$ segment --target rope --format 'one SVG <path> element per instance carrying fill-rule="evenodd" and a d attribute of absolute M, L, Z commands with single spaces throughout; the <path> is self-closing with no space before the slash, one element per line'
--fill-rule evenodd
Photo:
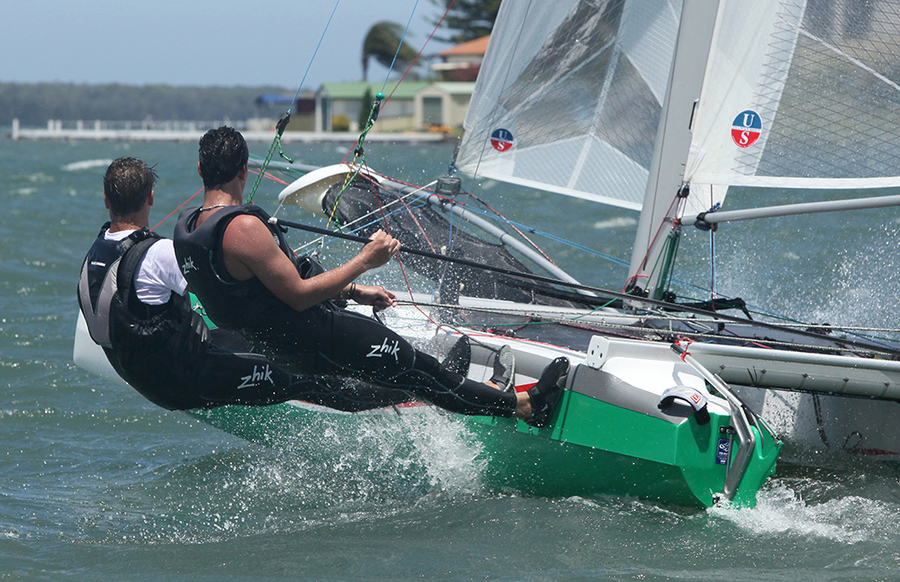
<path fill-rule="evenodd" d="M 358 176 L 362 166 L 365 162 L 365 155 L 363 146 L 367 135 L 374 125 L 374 123 L 377 119 L 381 104 L 385 97 L 383 93 L 379 91 L 376 95 L 368 116 L 366 123 L 354 149 L 354 157 L 349 166 L 355 170 L 347 174 L 341 189 L 336 198 L 325 228 L 330 227 L 334 219 L 337 207 L 341 197 L 348 186 Z"/>
<path fill-rule="evenodd" d="M 202 188 L 196 192 L 175 209 L 163 219 L 152 228 L 150 229 L 151 233 L 153 231 L 167 220 L 189 202 L 204 190 L 204 188 Z"/>
<path fill-rule="evenodd" d="M 329 28 L 340 1 L 341 0 L 337 0 L 325 26 L 304 74 L 288 109 L 277 122 L 275 136 L 249 194 L 247 199 L 247 203 L 251 203 L 263 176 L 264 175 L 273 156 L 276 146 L 281 157 L 291 163 L 294 161 L 283 153 L 281 138 L 283 133 L 289 122 L 293 106 L 297 99 L 313 62 L 316 58 L 317 54 L 325 35 Z"/>
<path fill-rule="evenodd" d="M 669 340 L 663 334 L 685 338 L 692 338 L 692 341 L 713 341 L 722 339 L 722 334 L 711 331 L 697 331 L 669 328 L 637 327 L 632 324 L 622 324 L 610 322 L 599 322 L 583 321 L 583 318 L 595 312 L 570 317 L 567 313 L 550 311 L 530 312 L 526 310 L 511 308 L 465 306 L 435 302 L 409 301 L 398 299 L 397 304 L 416 307 L 421 312 L 421 307 L 505 316 L 518 316 L 530 318 L 529 322 L 503 323 L 492 322 L 488 325 L 494 328 L 518 328 L 540 325 L 562 325 L 595 331 L 600 330 L 606 332 L 619 330 L 618 336 L 653 341 Z M 843 354 L 849 350 L 845 347 L 831 347 L 770 339 L 760 340 L 729 334 L 731 338 L 742 339 L 746 345 L 769 349 L 783 348 L 794 350 L 804 348 L 811 351 Z M 677 322 L 700 323 L 708 323 L 710 329 L 716 328 L 720 321 L 668 317 L 664 314 L 653 314 L 654 319 Z M 880 352 L 876 347 L 859 349 L 859 352 L 873 355 Z M 443 327 L 452 327 L 444 323 Z M 888 330 L 896 332 L 900 330 Z"/>
<path fill-rule="evenodd" d="M 405 29 L 402 35 L 396 51 L 389 68 L 382 87 L 382 96 L 390 74 L 392 70 L 404 41 L 412 20 L 412 18 L 415 13 L 419 0 L 416 1 L 411 12 Z"/>

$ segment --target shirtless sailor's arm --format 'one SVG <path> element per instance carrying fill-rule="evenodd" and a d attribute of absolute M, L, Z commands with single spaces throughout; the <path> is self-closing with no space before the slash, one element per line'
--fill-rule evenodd
<path fill-rule="evenodd" d="M 255 216 L 241 215 L 230 221 L 223 235 L 223 260 L 228 273 L 237 280 L 246 280 L 255 277 L 277 297 L 297 311 L 303 311 L 324 301 L 338 296 L 345 291 L 357 290 L 352 297 L 356 302 L 382 309 L 396 304 L 396 296 L 380 287 L 351 285 L 354 280 L 367 271 L 385 265 L 399 249 L 400 242 L 381 231 L 372 235 L 371 239 L 353 259 L 338 267 L 307 279 L 302 279 L 291 261 L 278 246 L 266 225 Z"/>

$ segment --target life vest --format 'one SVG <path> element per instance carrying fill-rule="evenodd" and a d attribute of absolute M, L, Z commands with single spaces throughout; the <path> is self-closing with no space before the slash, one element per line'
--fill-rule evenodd
<path fill-rule="evenodd" d="M 297 258 L 287 243 L 281 230 L 267 221 L 270 217 L 261 207 L 249 205 L 224 207 L 206 219 L 199 227 L 195 227 L 200 208 L 186 209 L 179 217 L 174 232 L 174 244 L 177 261 L 192 290 L 200 300 L 207 315 L 217 326 L 251 335 L 261 330 L 270 328 L 274 322 L 281 321 L 290 316 L 293 309 L 278 298 L 255 277 L 240 282 L 228 274 L 222 255 L 222 242 L 225 230 L 233 219 L 241 215 L 257 216 L 267 227 L 284 253 L 294 263 L 302 277 L 307 278 L 324 271 L 319 265 L 307 257 Z"/>
<path fill-rule="evenodd" d="M 135 249 L 128 262 L 128 269 L 123 269 L 123 283 L 127 292 L 124 296 L 130 305 L 129 295 L 133 293 L 133 275 L 143 256 L 152 244 L 156 243 L 161 237 L 145 229 L 137 230 L 121 241 L 108 240 L 103 237 L 111 225 L 108 221 L 103 226 L 87 255 L 82 267 L 78 288 L 78 297 L 79 305 L 86 321 L 89 333 L 94 342 L 105 348 L 112 348 L 110 337 L 110 320 L 113 307 L 113 301 L 119 290 L 119 276 L 123 258 L 130 249 Z"/>
<path fill-rule="evenodd" d="M 86 256 L 81 272 L 77 295 L 91 338 L 102 347 L 114 368 L 129 383 L 136 379 L 134 371 L 156 355 L 169 359 L 190 358 L 208 342 L 208 331 L 201 317 L 192 310 L 188 298 L 173 292 L 166 305 L 148 306 L 139 301 L 134 288 L 135 274 L 147 250 L 162 238 L 146 229 L 139 230 L 120 241 L 105 240 L 104 235 L 110 225 L 106 223 Z"/>

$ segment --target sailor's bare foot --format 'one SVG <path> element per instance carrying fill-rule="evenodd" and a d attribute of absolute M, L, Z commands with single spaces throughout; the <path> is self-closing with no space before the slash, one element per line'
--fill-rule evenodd
<path fill-rule="evenodd" d="M 532 408 L 531 399 L 527 392 L 519 392 L 515 395 L 517 399 L 516 403 L 516 407 L 513 417 L 525 420 L 529 418 L 532 414 Z"/>

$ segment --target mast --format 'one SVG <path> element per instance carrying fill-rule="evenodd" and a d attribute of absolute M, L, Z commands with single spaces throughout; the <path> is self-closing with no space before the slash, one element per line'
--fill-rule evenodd
<path fill-rule="evenodd" d="M 649 177 L 632 256 L 627 289 L 640 288 L 653 298 L 659 298 L 667 282 L 664 278 L 668 269 L 657 265 L 664 249 L 675 242 L 680 233 L 680 227 L 674 223 L 674 214 L 677 209 L 676 199 L 684 184 L 684 174 L 692 139 L 690 127 L 695 105 L 699 98 L 717 20 L 719 0 L 684 0 L 676 47 L 650 168 Z"/>

